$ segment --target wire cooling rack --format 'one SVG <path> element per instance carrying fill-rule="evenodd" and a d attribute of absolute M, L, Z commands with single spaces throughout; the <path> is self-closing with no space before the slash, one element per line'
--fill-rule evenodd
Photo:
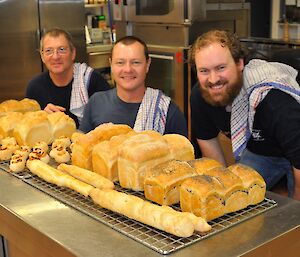
<path fill-rule="evenodd" d="M 58 200 L 95 219 L 121 233 L 162 254 L 166 255 L 220 232 L 225 230 L 244 221 L 275 207 L 278 204 L 274 201 L 266 198 L 260 203 L 232 213 L 227 214 L 208 223 L 212 226 L 212 229 L 205 233 L 196 232 L 191 236 L 187 238 L 181 238 L 163 231 L 157 229 L 124 216 L 103 208 L 93 202 L 90 197 L 85 197 L 78 193 L 70 189 L 54 185 L 45 181 L 34 175 L 27 170 L 19 173 L 11 173 L 7 163 L 1 163 L 0 168 L 36 188 L 48 194 Z M 127 189 L 122 188 L 116 183 L 116 190 L 129 194 L 131 194 L 145 199 L 142 192 L 137 192 Z M 173 209 L 180 210 L 179 205 L 173 206 Z"/>

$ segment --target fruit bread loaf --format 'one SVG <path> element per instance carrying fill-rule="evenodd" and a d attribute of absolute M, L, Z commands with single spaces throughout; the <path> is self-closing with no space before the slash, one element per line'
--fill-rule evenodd
<path fill-rule="evenodd" d="M 205 157 L 204 157 L 193 160 L 189 161 L 188 160 L 189 165 L 195 169 L 198 174 L 203 174 L 204 171 L 214 168 L 219 167 L 223 167 L 223 165 L 217 161 L 213 159 Z"/>
<path fill-rule="evenodd" d="M 144 185 L 144 194 L 147 199 L 162 205 L 170 205 L 175 204 L 179 202 L 179 189 L 183 181 L 187 178 L 198 175 L 195 171 L 189 164 L 184 161 L 175 160 L 171 160 L 155 166 L 148 169 L 145 176 Z"/>
<path fill-rule="evenodd" d="M 137 191 L 144 191 L 144 178 L 146 170 L 153 166 L 166 161 L 170 160 L 172 157 L 170 153 L 169 147 L 166 141 L 161 137 L 154 136 L 148 133 L 139 133 L 136 135 L 132 136 L 125 141 L 119 148 L 118 169 L 119 182 L 122 187 L 131 189 Z"/>
<path fill-rule="evenodd" d="M 248 166 L 241 164 L 235 164 L 228 167 L 229 170 L 241 178 L 245 188 L 247 189 L 248 193 L 248 204 L 250 205 L 254 205 L 264 200 L 266 191 L 266 184 L 264 180 L 260 174 L 255 170 Z"/>
<path fill-rule="evenodd" d="M 72 150 L 72 164 L 92 171 L 92 151 L 94 146 L 99 143 L 103 141 L 108 140 L 112 137 L 118 135 L 125 134 L 133 130 L 127 125 L 108 123 L 104 124 L 101 124 L 93 130 L 81 136 L 73 143 Z"/>

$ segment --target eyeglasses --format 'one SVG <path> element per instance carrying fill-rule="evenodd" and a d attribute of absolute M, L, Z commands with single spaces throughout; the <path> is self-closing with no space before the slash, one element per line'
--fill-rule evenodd
<path fill-rule="evenodd" d="M 55 49 L 53 48 L 47 48 L 43 50 L 42 51 L 43 54 L 49 57 L 53 55 L 55 51 L 58 54 L 63 55 L 67 53 L 68 47 L 59 47 Z"/>

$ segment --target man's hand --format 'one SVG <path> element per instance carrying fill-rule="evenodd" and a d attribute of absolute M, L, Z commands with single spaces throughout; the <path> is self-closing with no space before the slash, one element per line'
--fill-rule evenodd
<path fill-rule="evenodd" d="M 65 108 L 60 106 L 49 103 L 44 109 L 47 113 L 62 112 L 66 111 L 65 110 Z"/>

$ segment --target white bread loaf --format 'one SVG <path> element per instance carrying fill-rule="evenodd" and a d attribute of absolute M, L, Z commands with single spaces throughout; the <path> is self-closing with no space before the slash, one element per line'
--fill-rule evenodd
<path fill-rule="evenodd" d="M 24 99 L 20 101 L 16 100 L 13 99 L 4 101 L 0 103 L 0 116 L 7 114 L 5 113 L 8 112 L 21 112 L 23 113 L 31 111 L 37 111 L 41 109 L 40 106 L 36 100 L 25 98 Z"/>
<path fill-rule="evenodd" d="M 119 149 L 118 168 L 118 173 L 120 185 L 125 188 L 131 189 L 135 191 L 143 191 L 144 187 L 144 178 L 146 170 L 153 166 L 169 160 L 172 158 L 168 145 L 161 135 L 160 137 L 154 136 L 148 133 L 138 133 L 137 135 L 133 135 L 124 142 L 122 144 Z"/>
<path fill-rule="evenodd" d="M 13 136 L 13 131 L 15 127 L 23 118 L 23 114 L 20 112 L 8 112 L 0 118 L 0 134 L 3 138 L 5 137 L 9 137 Z"/>
<path fill-rule="evenodd" d="M 163 135 L 163 137 L 167 142 L 169 146 L 171 154 L 173 159 L 178 160 L 186 161 L 195 159 L 194 150 L 194 148 L 190 141 L 184 136 L 177 134 L 165 134 L 167 135 Z"/>
<path fill-rule="evenodd" d="M 48 119 L 50 123 L 52 130 L 52 134 L 53 140 L 63 136 L 66 137 L 71 137 L 71 136 L 76 130 L 76 125 L 74 120 L 63 112 L 53 112 L 55 113 L 48 114 Z"/>
<path fill-rule="evenodd" d="M 264 180 L 260 174 L 255 170 L 248 166 L 241 164 L 235 164 L 228 167 L 228 169 L 236 175 L 240 177 L 244 185 L 248 192 L 248 204 L 250 205 L 254 205 L 264 200 L 266 191 L 266 184 Z"/>
<path fill-rule="evenodd" d="M 60 164 L 57 168 L 57 169 L 66 173 L 88 184 L 100 189 L 113 189 L 114 187 L 114 183 L 102 176 L 94 172 L 78 167 L 74 165 Z"/>
<path fill-rule="evenodd" d="M 93 189 L 90 194 L 90 195 L 94 202 L 98 204 L 102 207 L 108 209 L 156 228 L 162 230 L 180 237 L 188 237 L 192 235 L 195 229 L 195 225 L 197 224 L 197 229 L 203 229 L 203 232 L 212 229 L 204 220 L 200 220 L 187 214 L 176 211 L 166 206 L 159 206 L 143 200 L 137 196 L 129 195 L 113 190 L 105 190 Z"/>
<path fill-rule="evenodd" d="M 187 163 L 183 161 L 175 160 L 170 160 L 152 167 L 147 170 L 144 181 L 144 192 L 146 199 L 150 200 L 157 203 L 161 205 L 170 205 L 178 203 L 180 199 L 179 193 L 179 189 L 183 181 L 188 178 L 197 175 L 193 168 Z"/>
<path fill-rule="evenodd" d="M 125 134 L 133 130 L 127 125 L 107 123 L 100 125 L 96 128 L 88 133 L 81 136 L 73 143 L 72 150 L 72 164 L 85 169 L 92 170 L 92 151 L 94 146 L 99 143 L 103 141 L 108 140 L 112 137 L 118 135 Z"/>
<path fill-rule="evenodd" d="M 30 171 L 47 182 L 60 186 L 69 188 L 74 190 L 87 197 L 88 196 L 90 192 L 94 187 L 83 182 L 63 172 L 58 170 L 51 166 L 39 160 L 28 160 L 27 162 L 27 166 Z"/>
<path fill-rule="evenodd" d="M 118 174 L 118 153 L 120 145 L 127 139 L 131 136 L 136 134 L 136 132 L 132 131 L 125 134 L 114 136 L 109 140 L 103 141 L 98 144 L 93 148 L 92 155 L 92 169 L 94 172 L 99 174 L 112 181 L 119 181 Z"/>

